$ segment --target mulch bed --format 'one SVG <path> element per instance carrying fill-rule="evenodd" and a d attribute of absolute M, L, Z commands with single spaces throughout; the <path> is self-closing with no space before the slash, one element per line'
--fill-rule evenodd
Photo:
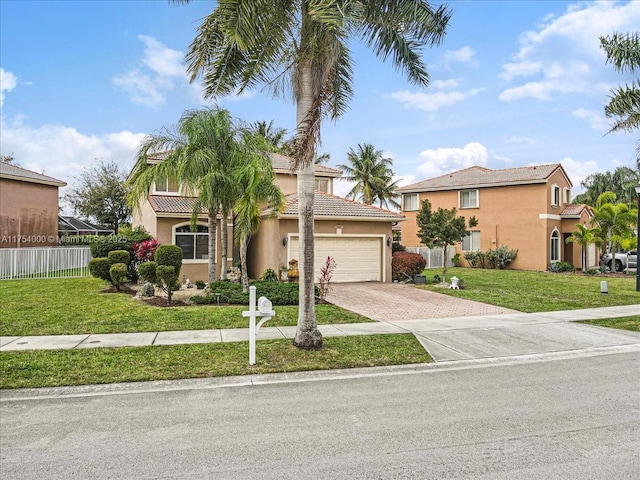
<path fill-rule="evenodd" d="M 158 297 L 153 297 L 149 298 L 142 299 L 146 304 L 157 307 L 183 307 L 190 306 L 190 304 L 179 300 L 172 300 L 169 305 L 166 298 Z"/>

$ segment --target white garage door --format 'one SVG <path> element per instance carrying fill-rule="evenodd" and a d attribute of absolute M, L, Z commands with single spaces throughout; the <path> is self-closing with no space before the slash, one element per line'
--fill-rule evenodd
<path fill-rule="evenodd" d="M 359 237 L 339 236 L 337 237 L 315 237 L 315 258 L 314 279 L 318 278 L 328 256 L 334 257 L 336 263 L 336 267 L 333 274 L 332 282 L 382 281 L 382 249 L 383 241 L 382 237 Z M 298 237 L 292 236 L 289 243 L 289 258 L 298 258 Z"/>

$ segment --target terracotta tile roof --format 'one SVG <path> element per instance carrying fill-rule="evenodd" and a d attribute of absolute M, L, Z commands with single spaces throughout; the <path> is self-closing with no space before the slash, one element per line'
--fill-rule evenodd
<path fill-rule="evenodd" d="M 395 222 L 403 220 L 406 218 L 399 213 L 368 205 L 325 193 L 316 192 L 314 196 L 314 217 L 320 217 L 364 219 L 364 218 L 384 221 L 386 220 Z M 298 217 L 298 194 L 291 194 L 286 196 L 286 204 L 281 216 Z"/>
<path fill-rule="evenodd" d="M 148 198 L 149 203 L 155 212 L 162 213 L 191 214 L 193 210 L 193 206 L 195 201 L 195 197 L 171 196 L 150 195 Z M 201 213 L 205 214 L 207 213 L 204 208 Z"/>
<path fill-rule="evenodd" d="M 450 173 L 399 188 L 399 192 L 412 192 L 435 191 L 469 188 L 489 187 L 519 184 L 544 183 L 549 176 L 558 168 L 562 168 L 561 164 L 541 165 L 494 170 L 476 166 Z"/>
<path fill-rule="evenodd" d="M 42 184 L 51 185 L 61 187 L 66 186 L 68 183 L 46 175 L 40 174 L 6 162 L 0 162 L 0 178 L 4 178 Z"/>
<path fill-rule="evenodd" d="M 585 204 L 568 204 L 559 215 L 569 217 L 581 216 L 581 215 L 585 209 L 588 210 L 590 216 L 592 216 L 592 211 L 591 207 Z"/>
<path fill-rule="evenodd" d="M 291 169 L 291 163 L 293 159 L 287 156 L 282 155 L 278 153 L 269 153 L 272 163 L 274 170 L 293 174 L 294 173 Z M 322 176 L 331 176 L 338 177 L 342 176 L 342 171 L 337 169 L 332 168 L 321 164 L 317 164 L 314 168 L 316 174 L 325 174 Z"/>

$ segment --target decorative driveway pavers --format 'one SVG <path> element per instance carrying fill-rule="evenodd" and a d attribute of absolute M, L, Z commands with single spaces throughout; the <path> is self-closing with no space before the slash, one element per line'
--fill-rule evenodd
<path fill-rule="evenodd" d="M 377 321 L 385 321 L 489 315 L 521 313 L 514 310 L 465 299 L 458 298 L 421 289 L 409 285 L 394 283 L 368 282 L 360 283 L 344 283 L 334 284 L 327 298 L 329 302 Z"/>

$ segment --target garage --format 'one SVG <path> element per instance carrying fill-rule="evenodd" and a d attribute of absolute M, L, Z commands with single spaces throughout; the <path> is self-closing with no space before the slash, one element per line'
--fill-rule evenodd
<path fill-rule="evenodd" d="M 332 282 L 383 281 L 383 235 L 372 236 L 364 235 L 329 235 L 325 236 L 315 235 L 315 258 L 314 279 L 318 278 L 328 256 L 334 257 L 336 263 L 336 267 L 333 274 Z M 288 258 L 297 258 L 299 241 L 298 236 L 290 235 Z"/>

